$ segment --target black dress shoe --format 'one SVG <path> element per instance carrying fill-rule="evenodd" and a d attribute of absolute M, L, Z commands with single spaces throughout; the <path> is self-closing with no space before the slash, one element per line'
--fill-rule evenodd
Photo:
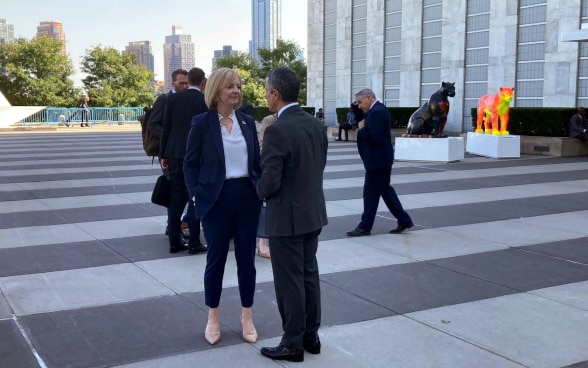
<path fill-rule="evenodd" d="M 343 141 L 340 139 L 335 139 L 335 141 Z"/>
<path fill-rule="evenodd" d="M 207 250 L 207 246 L 203 245 L 199 240 L 198 243 L 194 245 L 189 245 L 189 249 L 188 250 L 191 255 L 200 253 L 208 251 Z"/>
<path fill-rule="evenodd" d="M 389 233 L 395 234 L 399 234 L 403 232 L 403 231 L 411 228 L 415 225 L 412 223 L 405 225 L 398 225 L 397 228 L 394 229 L 389 231 Z"/>
<path fill-rule="evenodd" d="M 304 351 L 299 349 L 291 349 L 287 348 L 280 344 L 276 347 L 271 348 L 269 347 L 265 347 L 260 350 L 261 354 L 271 359 L 276 360 L 285 360 L 293 362 L 304 362 Z"/>
<path fill-rule="evenodd" d="M 304 340 L 303 343 L 303 349 L 312 354 L 320 354 L 321 350 L 321 343 L 319 339 L 314 340 Z"/>
<path fill-rule="evenodd" d="M 183 251 L 185 251 L 189 249 L 189 247 L 183 243 L 181 243 L 179 244 L 174 246 L 170 246 L 169 252 L 173 254 Z"/>
<path fill-rule="evenodd" d="M 348 231 L 347 234 L 349 236 L 364 236 L 369 235 L 372 233 L 368 230 L 364 230 L 358 227 L 351 231 Z"/>

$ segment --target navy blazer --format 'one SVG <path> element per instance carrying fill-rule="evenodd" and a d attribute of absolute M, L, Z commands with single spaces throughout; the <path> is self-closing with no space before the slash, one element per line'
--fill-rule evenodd
<path fill-rule="evenodd" d="M 226 177 L 225 158 L 219 118 L 217 110 L 209 110 L 208 112 L 195 116 L 192 120 L 192 127 L 188 136 L 186 152 L 184 160 L 184 172 L 185 182 L 191 197 L 195 197 L 196 211 L 198 217 L 202 218 L 212 208 L 219 196 Z M 248 173 L 254 189 L 261 175 L 260 152 L 256 126 L 253 118 L 236 110 L 235 115 L 247 145 L 248 155 Z"/>
<path fill-rule="evenodd" d="M 365 127 L 357 131 L 357 140 L 358 150 L 366 171 L 376 171 L 392 167 L 394 156 L 394 150 L 391 139 L 391 115 L 385 105 L 377 101 L 374 105 L 364 117 Z"/>

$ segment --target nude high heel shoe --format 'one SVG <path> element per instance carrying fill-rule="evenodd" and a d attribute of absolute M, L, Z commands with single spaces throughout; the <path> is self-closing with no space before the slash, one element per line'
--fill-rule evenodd
<path fill-rule="evenodd" d="M 268 243 L 267 239 L 261 238 L 260 238 L 257 244 L 257 255 L 263 258 L 269 259 L 270 257 L 269 247 L 267 241 Z M 262 248 L 266 248 L 267 250 L 265 253 L 262 249 Z"/>
<path fill-rule="evenodd" d="M 252 312 L 251 308 L 242 308 L 241 321 L 243 330 L 242 335 L 244 340 L 249 343 L 255 343 L 258 336 L 254 325 L 252 317 Z"/>
<path fill-rule="evenodd" d="M 220 327 L 219 312 L 218 308 L 209 308 L 208 321 L 205 331 L 205 338 L 208 343 L 212 345 L 216 344 L 220 339 Z"/>

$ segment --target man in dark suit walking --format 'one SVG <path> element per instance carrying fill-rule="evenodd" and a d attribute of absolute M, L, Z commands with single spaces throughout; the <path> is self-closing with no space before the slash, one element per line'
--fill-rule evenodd
<path fill-rule="evenodd" d="M 183 163 L 186 150 L 186 142 L 191 126 L 192 117 L 208 110 L 204 98 L 202 91 L 205 85 L 205 74 L 201 68 L 192 68 L 188 73 L 188 82 L 190 86 L 186 91 L 169 95 L 164 114 L 159 157 L 162 169 L 166 170 L 168 179 L 170 183 L 170 202 L 168 208 L 168 230 L 170 253 L 175 253 L 188 249 L 190 254 L 206 251 L 206 247 L 200 242 L 200 222 L 195 215 L 194 204 L 188 193 L 184 180 Z M 190 235 L 188 247 L 182 242 L 181 233 L 181 215 L 188 202 L 188 220 Z"/>
<path fill-rule="evenodd" d="M 403 208 L 394 189 L 390 184 L 390 178 L 394 156 L 394 149 L 391 142 L 391 116 L 387 108 L 377 100 L 374 92 L 370 89 L 363 89 L 355 95 L 358 106 L 365 113 L 364 119 L 358 123 L 357 143 L 359 153 L 364 165 L 365 171 L 363 194 L 364 210 L 359 224 L 354 230 L 347 232 L 347 236 L 359 236 L 370 235 L 377 211 L 380 197 L 382 197 L 387 207 L 398 222 L 397 227 L 389 233 L 400 233 L 412 227 L 413 223 L 410 217 Z"/>
<path fill-rule="evenodd" d="M 300 87 L 300 80 L 292 69 L 285 67 L 277 67 L 270 72 L 266 81 L 266 97 L 270 111 L 278 113 L 277 121 L 266 128 L 263 139 L 264 143 L 261 160 L 263 172 L 257 186 L 258 197 L 267 201 L 266 230 L 269 241 L 277 302 L 284 332 L 281 342 L 277 347 L 260 349 L 263 355 L 272 359 L 300 362 L 304 360 L 304 350 L 314 354 L 319 354 L 321 347 L 318 334 L 321 318 L 321 307 L 318 263 L 316 257 L 318 238 L 323 226 L 327 224 L 326 206 L 323 190 L 323 174 L 326 163 L 327 149 L 327 136 L 319 120 L 301 109 L 297 101 Z"/>

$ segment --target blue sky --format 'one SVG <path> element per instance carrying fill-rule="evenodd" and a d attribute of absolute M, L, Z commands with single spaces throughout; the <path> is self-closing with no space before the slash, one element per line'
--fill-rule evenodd
<path fill-rule="evenodd" d="M 0 0 L 0 18 L 5 18 L 8 24 L 13 24 L 16 37 L 32 38 L 35 34 L 37 25 L 42 21 L 55 21 L 63 23 L 66 36 L 66 49 L 77 69 L 86 49 L 97 45 L 108 46 L 121 50 L 131 41 L 151 40 L 153 47 L 156 78 L 163 79 L 163 46 L 166 35 L 171 35 L 171 28 L 173 24 L 182 26 L 185 34 L 191 35 L 196 47 L 196 65 L 209 72 L 214 50 L 221 49 L 223 45 L 232 45 L 235 50 L 248 51 L 248 43 L 251 38 L 251 0 L 245 0 L 107 0 L 97 1 L 55 0 Z M 306 57 L 307 31 L 307 0 L 282 0 L 282 38 L 296 41 L 304 51 Z M 78 73 L 75 79 L 82 79 Z M 76 85 L 82 84 L 76 80 Z"/>

